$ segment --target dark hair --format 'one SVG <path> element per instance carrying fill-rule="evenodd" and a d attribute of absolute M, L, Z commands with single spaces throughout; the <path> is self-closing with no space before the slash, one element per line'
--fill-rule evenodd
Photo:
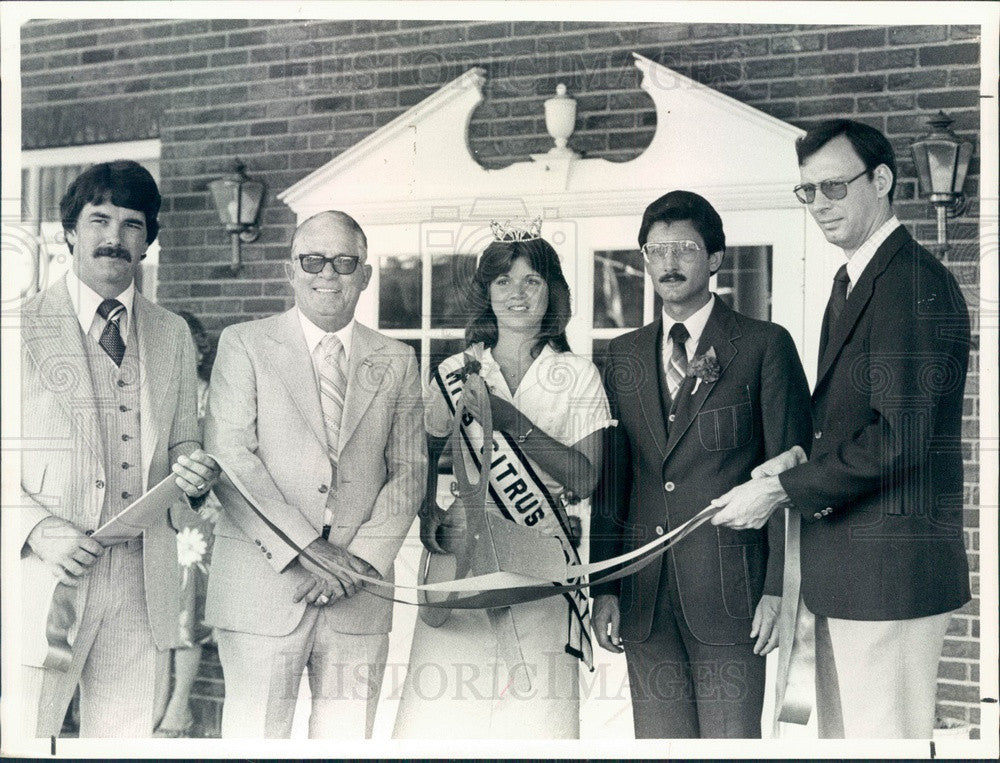
<path fill-rule="evenodd" d="M 546 344 L 559 353 L 570 350 L 565 332 L 570 316 L 570 290 L 562 271 L 558 256 L 550 244 L 540 238 L 526 241 L 501 242 L 495 241 L 488 245 L 481 257 L 471 285 L 471 308 L 474 316 L 466 327 L 465 336 L 467 347 L 482 341 L 487 348 L 493 348 L 499 339 L 497 321 L 490 302 L 489 287 L 494 280 L 509 272 L 516 259 L 523 258 L 546 282 L 548 289 L 548 307 L 542 320 L 537 340 L 530 353 L 536 358 Z"/>
<path fill-rule="evenodd" d="M 895 157 L 892 146 L 884 134 L 874 127 L 853 120 L 840 119 L 821 122 L 796 140 L 795 146 L 799 165 L 823 147 L 831 140 L 841 135 L 846 137 L 865 166 L 868 179 L 872 180 L 874 169 L 883 164 L 889 168 L 892 174 L 892 181 L 888 195 L 889 204 L 892 203 L 896 184 L 897 172 Z"/>
<path fill-rule="evenodd" d="M 178 313 L 187 323 L 195 345 L 202 355 L 197 367 L 198 376 L 206 382 L 210 381 L 211 372 L 215 357 L 215 349 L 211 340 L 201 321 L 192 313 L 185 311 L 178 311 Z"/>
<path fill-rule="evenodd" d="M 146 220 L 146 244 L 151 244 L 158 236 L 159 226 L 157 218 L 161 203 L 161 197 L 154 179 L 146 168 L 134 161 L 128 160 L 118 160 L 91 166 L 73 181 L 60 201 L 60 214 L 63 227 L 66 232 L 74 231 L 80 212 L 87 203 L 98 204 L 109 201 L 114 205 L 143 212 Z"/>
<path fill-rule="evenodd" d="M 674 190 L 662 196 L 650 204 L 644 212 L 638 236 L 639 247 L 645 246 L 650 229 L 658 222 L 669 224 L 680 221 L 690 221 L 703 240 L 708 254 L 725 250 L 725 237 L 721 217 L 710 203 L 703 197 L 693 192 L 682 190 Z"/>

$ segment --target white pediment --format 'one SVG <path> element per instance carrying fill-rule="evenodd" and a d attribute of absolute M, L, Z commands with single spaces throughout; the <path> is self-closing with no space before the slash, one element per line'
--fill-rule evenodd
<path fill-rule="evenodd" d="M 364 224 L 406 223 L 444 216 L 452 219 L 496 213 L 506 205 L 558 217 L 584 217 L 639 213 L 652 199 L 676 187 L 697 190 L 722 209 L 771 209 L 797 206 L 791 191 L 798 178 L 793 141 L 803 131 L 637 54 L 632 55 L 643 76 L 641 86 L 654 101 L 657 120 L 655 135 L 646 150 L 633 160 L 618 163 L 599 158 L 554 158 L 544 154 L 500 169 L 483 169 L 468 151 L 467 130 L 471 116 L 483 98 L 484 70 L 473 68 L 279 195 L 300 219 L 331 207 L 348 210 Z"/>

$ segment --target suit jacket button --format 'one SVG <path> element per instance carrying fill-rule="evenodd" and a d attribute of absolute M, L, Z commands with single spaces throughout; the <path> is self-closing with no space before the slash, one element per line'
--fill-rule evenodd
<path fill-rule="evenodd" d="M 104 481 L 99 479 L 98 479 L 95 484 L 96 488 L 99 489 L 104 489 L 105 485 Z"/>
<path fill-rule="evenodd" d="M 671 481 L 669 481 L 664 484 L 664 487 L 667 492 L 672 492 L 675 488 L 675 484 Z"/>
<path fill-rule="evenodd" d="M 675 414 L 672 413 L 668 415 L 668 421 L 672 423 L 673 422 L 674 422 L 676 418 Z"/>
<path fill-rule="evenodd" d="M 822 435 L 823 434 L 821 430 L 814 432 L 814 437 L 816 440 L 821 439 Z"/>
<path fill-rule="evenodd" d="M 655 531 L 657 535 L 663 535 L 664 531 L 663 527 L 658 525 L 657 527 L 656 525 Z"/>
<path fill-rule="evenodd" d="M 824 515 L 820 512 L 816 512 L 813 516 L 816 520 L 823 518 Z"/>
<path fill-rule="evenodd" d="M 324 484 L 323 484 L 319 486 L 319 493 L 323 494 L 327 493 L 329 487 Z"/>
<path fill-rule="evenodd" d="M 255 544 L 259 546 L 261 546 L 261 542 L 259 539 L 255 539 Z"/>
<path fill-rule="evenodd" d="M 270 552 L 266 553 L 266 555 L 267 560 L 272 558 L 272 554 Z"/>

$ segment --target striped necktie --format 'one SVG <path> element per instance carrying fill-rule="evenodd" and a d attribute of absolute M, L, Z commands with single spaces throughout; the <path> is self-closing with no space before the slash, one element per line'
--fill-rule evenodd
<path fill-rule="evenodd" d="M 117 300 L 108 298 L 104 300 L 98 307 L 98 313 L 106 322 L 98 343 L 116 365 L 120 367 L 125 353 L 125 344 L 122 338 L 119 321 L 126 311 L 124 305 Z"/>
<path fill-rule="evenodd" d="M 687 374 L 687 354 L 685 344 L 690 335 L 683 323 L 675 323 L 668 332 L 673 344 L 670 360 L 666 369 L 666 374 L 669 392 L 672 400 L 676 399 L 677 393 Z"/>
<path fill-rule="evenodd" d="M 343 345 L 337 336 L 331 333 L 325 335 L 318 346 L 318 359 L 320 395 L 329 455 L 331 462 L 336 466 L 339 454 L 339 439 L 341 423 L 347 387 L 347 379 L 344 366 L 346 358 Z"/>

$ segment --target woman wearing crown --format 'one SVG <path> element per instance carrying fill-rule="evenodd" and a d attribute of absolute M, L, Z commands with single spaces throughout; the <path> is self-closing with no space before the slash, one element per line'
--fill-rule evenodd
<path fill-rule="evenodd" d="M 466 329 L 466 351 L 450 357 L 433 370 L 425 394 L 425 421 L 431 458 L 427 494 L 420 516 L 426 579 L 433 577 L 436 563 L 445 567 L 462 510 L 445 511 L 437 505 L 437 461 L 454 426 L 454 418 L 464 394 L 467 412 L 458 430 L 463 465 L 474 480 L 482 453 L 491 452 L 486 518 L 496 555 L 517 558 L 547 542 L 561 563 L 578 564 L 575 533 L 564 509 L 566 503 L 592 494 L 600 471 L 602 429 L 614 425 L 598 371 L 590 361 L 569 351 L 565 331 L 570 315 L 570 294 L 556 252 L 540 235 L 540 220 L 526 226 L 492 223 L 494 240 L 484 251 L 471 284 L 473 316 Z M 394 733 L 396 738 L 579 738 L 579 661 L 592 666 L 587 598 L 579 592 L 496 610 L 426 610 L 418 620 Z M 483 415 L 487 406 L 492 418 L 492 451 L 483 447 Z"/>

